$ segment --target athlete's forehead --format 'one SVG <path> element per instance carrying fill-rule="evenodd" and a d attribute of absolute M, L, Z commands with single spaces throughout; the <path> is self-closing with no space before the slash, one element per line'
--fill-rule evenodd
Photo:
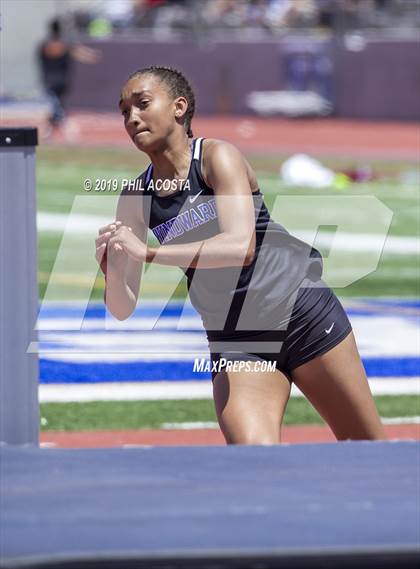
<path fill-rule="evenodd" d="M 165 88 L 160 79 L 150 74 L 146 74 L 134 77 L 128 80 L 124 85 L 122 89 L 119 103 L 119 107 L 125 102 L 131 99 L 146 95 L 152 96 L 161 94 L 166 91 Z"/>

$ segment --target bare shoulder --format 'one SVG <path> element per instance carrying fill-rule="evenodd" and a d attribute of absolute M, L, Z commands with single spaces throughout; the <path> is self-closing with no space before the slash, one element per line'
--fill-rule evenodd
<path fill-rule="evenodd" d="M 258 186 L 255 173 L 253 169 L 243 154 L 235 145 L 223 140 L 207 138 L 203 141 L 202 164 L 202 172 L 206 183 L 210 182 L 213 177 L 215 170 L 226 170 L 238 173 L 238 169 L 245 171 L 252 191 L 258 189 Z"/>
<path fill-rule="evenodd" d="M 236 146 L 226 141 L 219 139 L 206 138 L 203 142 L 203 161 L 207 164 L 211 164 L 215 160 L 222 159 L 226 157 L 231 158 L 233 157 L 237 159 L 244 159 L 243 155 Z"/>

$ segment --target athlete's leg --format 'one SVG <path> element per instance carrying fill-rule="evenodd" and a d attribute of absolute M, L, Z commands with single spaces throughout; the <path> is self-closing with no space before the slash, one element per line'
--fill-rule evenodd
<path fill-rule="evenodd" d="M 223 370 L 216 374 L 213 383 L 213 393 L 216 412 L 221 430 L 228 444 L 278 444 L 280 440 L 280 430 L 285 408 L 290 395 L 291 385 L 286 375 L 277 370 L 273 372 L 263 372 L 251 371 L 234 372 Z"/>
<path fill-rule="evenodd" d="M 374 440 L 387 439 L 372 396 L 363 365 L 360 359 L 353 333 L 351 332 L 341 342 L 327 352 L 293 369 L 291 375 L 294 382 L 329 425 L 338 439 L 355 439 Z"/>

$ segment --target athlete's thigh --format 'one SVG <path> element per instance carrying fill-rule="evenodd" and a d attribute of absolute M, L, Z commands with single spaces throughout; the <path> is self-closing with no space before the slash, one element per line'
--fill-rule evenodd
<path fill-rule="evenodd" d="M 291 384 L 287 376 L 277 370 L 268 372 L 247 371 L 235 372 L 223 370 L 215 375 L 213 383 L 213 392 L 215 407 L 220 427 L 228 444 L 276 444 L 280 442 L 280 430 L 285 408 L 290 395 Z"/>
<path fill-rule="evenodd" d="M 382 439 L 386 438 L 370 389 L 358 351 L 352 331 L 337 345 L 325 353 L 293 369 L 291 373 L 293 381 L 327 422 L 338 439 Z"/>

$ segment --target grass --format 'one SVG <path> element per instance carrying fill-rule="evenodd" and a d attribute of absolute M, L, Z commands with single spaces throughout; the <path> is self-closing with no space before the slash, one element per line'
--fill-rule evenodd
<path fill-rule="evenodd" d="M 86 148 L 76 149 L 42 147 L 38 150 L 37 165 L 37 188 L 38 210 L 42 212 L 68 214 L 76 196 L 86 196 L 82 181 L 87 178 L 123 179 L 137 176 L 144 168 L 147 162 L 143 156 L 134 150 Z M 418 166 L 413 162 L 389 161 L 369 161 L 373 169 L 381 174 L 381 180 L 365 184 L 354 184 L 345 190 L 325 189 L 290 188 L 281 183 L 278 176 L 278 169 L 285 156 L 277 155 L 249 155 L 248 158 L 256 171 L 267 206 L 271 212 L 276 196 L 306 197 L 311 196 L 374 196 L 393 211 L 393 217 L 389 235 L 410 237 L 419 234 L 420 215 L 418 189 L 415 183 L 402 181 L 401 174 L 406 171 L 414 171 Z M 416 296 L 420 293 L 418 259 L 413 255 L 399 255 L 384 253 L 376 270 L 367 276 L 344 288 L 336 289 L 338 296 Z M 55 298 L 64 300 L 82 298 L 91 293 L 91 299 L 103 299 L 103 278 L 98 277 L 94 283 L 87 282 L 77 269 L 70 269 L 59 275 L 58 293 Z M 38 236 L 39 282 L 39 297 L 43 298 L 52 268 L 61 242 L 62 232 L 42 232 Z M 181 279 L 174 297 L 181 298 L 186 296 L 186 282 L 179 269 L 155 265 L 152 278 L 143 291 L 145 297 L 164 296 L 174 280 Z M 290 230 L 297 225 L 301 228 L 310 227 L 314 216 L 312 208 L 304 207 L 304 200 L 303 206 L 296 221 L 281 215 L 279 221 Z M 326 165 L 338 168 L 352 167 L 356 161 L 326 157 L 323 161 Z M 94 212 L 104 215 L 107 209 L 103 194 L 97 192 L 94 196 Z M 350 225 L 358 229 L 362 211 L 348 211 Z M 375 230 L 373 226 L 379 220 L 369 219 L 360 230 L 365 233 Z M 358 263 L 357 253 L 349 257 L 348 263 Z M 93 241 L 85 246 L 92 247 L 93 258 Z M 94 288 L 90 293 L 90 283 Z M 75 249 L 81 245 L 76 242 Z M 332 217 L 334 212 L 330 205 Z M 150 242 L 155 243 L 153 236 Z"/>
<path fill-rule="evenodd" d="M 198 400 L 127 401 L 75 403 L 41 403 L 42 431 L 74 431 L 97 430 L 124 430 L 150 428 L 158 429 L 164 423 L 217 421 L 212 400 L 208 399 Z M 408 396 L 375 396 L 375 402 L 381 417 L 393 417 L 416 416 L 420 415 L 420 397 Z M 287 425 L 302 424 L 324 424 L 323 420 L 317 412 L 305 398 L 291 398 L 288 403 L 283 423 Z"/>
<path fill-rule="evenodd" d="M 284 155 L 255 155 L 247 156 L 257 174 L 267 207 L 271 212 L 277 196 L 290 196 L 302 198 L 303 203 L 294 222 L 300 228 L 310 227 L 314 216 L 313 208 L 305 207 L 305 197 L 374 196 L 394 213 L 389 235 L 396 237 L 411 237 L 419 234 L 420 222 L 418 187 L 402 174 L 419 169 L 415 162 L 370 160 L 370 165 L 380 176 L 380 180 L 364 184 L 353 184 L 345 190 L 296 188 L 287 187 L 279 181 L 278 172 Z M 82 180 L 133 178 L 143 171 L 147 163 L 146 157 L 134 150 L 107 148 L 73 148 L 41 146 L 37 152 L 37 193 L 38 211 L 68 215 L 77 196 L 86 196 Z M 47 422 L 41 429 L 62 431 L 70 430 L 159 428 L 163 422 L 216 421 L 212 400 L 188 401 L 95 402 L 89 403 L 41 404 L 41 415 Z M 385 252 L 381 257 L 378 267 L 372 273 L 344 288 L 336 289 L 338 296 L 375 296 L 417 297 L 420 292 L 420 276 L 418 260 L 413 254 L 398 255 Z M 93 283 L 88 274 L 78 268 L 78 254 L 87 248 L 93 260 L 94 244 L 92 239 L 86 242 L 79 236 L 74 239 L 73 253 L 58 275 L 54 299 L 59 300 L 80 299 L 89 296 L 93 299 L 103 300 L 104 279 L 99 275 Z M 149 265 L 153 270 L 143 282 L 142 295 L 147 298 L 164 297 L 176 286 L 173 298 L 184 298 L 186 294 L 186 283 L 179 268 L 155 265 Z M 39 298 L 43 299 L 63 236 L 64 221 L 62 231 L 51 232 L 40 231 L 38 237 Z M 410 416 L 419 414 L 419 399 L 411 396 L 392 397 L 386 396 L 375 398 L 381 416 Z M 318 424 L 323 422 L 319 415 L 305 399 L 293 398 L 289 402 L 284 420 L 285 424 Z M 364 233 L 373 232 L 377 218 L 368 219 L 367 226 L 360 223 L 364 211 L 347 211 L 351 228 Z M 325 165 L 337 169 L 347 169 L 363 162 L 345 158 L 332 158 L 327 156 L 321 159 Z M 91 193 L 94 197 L 94 209 L 89 212 L 107 216 L 106 200 L 99 201 L 104 195 Z M 290 230 L 291 219 L 281 211 L 279 221 Z M 331 216 L 335 214 L 333 207 L 327 204 Z M 349 263 L 359 261 L 349 256 Z"/>

